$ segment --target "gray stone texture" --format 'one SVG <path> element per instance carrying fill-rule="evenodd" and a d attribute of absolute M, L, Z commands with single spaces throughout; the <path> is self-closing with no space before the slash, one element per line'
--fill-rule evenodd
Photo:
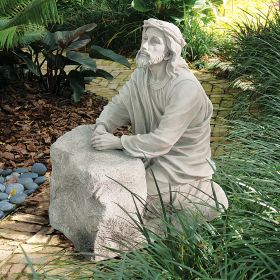
<path fill-rule="evenodd" d="M 51 157 L 52 167 L 49 217 L 51 226 L 60 231 L 73 242 L 75 247 L 81 252 L 94 252 L 95 260 L 110 258 L 117 255 L 104 247 L 111 247 L 115 249 L 130 250 L 136 247 L 138 243 L 143 240 L 129 216 L 120 208 L 123 207 L 128 213 L 135 213 L 136 209 L 131 194 L 121 184 L 140 197 L 146 199 L 147 191 L 144 166 L 141 160 L 127 156 L 121 151 L 116 150 L 108 151 L 96 151 L 91 146 L 92 127 L 88 125 L 82 125 L 60 137 L 51 147 Z M 143 208 L 143 204 L 137 203 L 141 213 Z"/>

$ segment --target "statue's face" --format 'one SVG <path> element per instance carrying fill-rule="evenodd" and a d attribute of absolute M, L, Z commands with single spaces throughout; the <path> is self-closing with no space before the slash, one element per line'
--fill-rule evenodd
<path fill-rule="evenodd" d="M 164 36 L 163 32 L 156 28 L 151 27 L 146 30 L 142 37 L 142 42 L 140 50 L 137 56 L 137 65 L 140 67 L 146 67 L 150 65 L 157 64 L 163 61 L 164 57 L 166 56 L 168 52 L 168 48 L 167 48 L 165 36 Z"/>

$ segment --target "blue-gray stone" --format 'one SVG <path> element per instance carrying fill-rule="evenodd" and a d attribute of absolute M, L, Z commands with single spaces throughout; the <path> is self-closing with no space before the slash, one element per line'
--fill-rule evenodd
<path fill-rule="evenodd" d="M 16 183 L 12 183 L 14 184 L 9 184 L 6 188 L 6 193 L 10 194 L 13 191 L 11 190 L 16 190 L 16 194 L 23 193 L 24 189 L 24 186 L 22 184 Z"/>
<path fill-rule="evenodd" d="M 35 192 L 37 190 L 35 189 L 28 189 L 23 192 L 27 195 L 29 195 Z"/>
<path fill-rule="evenodd" d="M 4 211 L 9 211 L 13 209 L 14 207 L 14 205 L 8 202 L 4 201 L 0 201 L 0 210 L 6 212 Z"/>
<path fill-rule="evenodd" d="M 17 178 L 21 175 L 17 172 L 13 172 L 11 175 Z"/>
<path fill-rule="evenodd" d="M 27 190 L 34 189 L 34 190 L 38 188 L 38 184 L 37 184 L 33 182 L 32 183 L 26 184 L 25 187 Z"/>
<path fill-rule="evenodd" d="M 14 170 L 16 171 L 14 172 L 21 173 L 26 173 L 30 171 L 26 168 L 18 168 Z"/>
<path fill-rule="evenodd" d="M 0 183 L 4 183 L 5 180 L 4 177 L 0 177 Z"/>
<path fill-rule="evenodd" d="M 4 186 L 1 182 L 0 185 L 0 192 L 4 192 L 6 188 L 5 185 Z"/>
<path fill-rule="evenodd" d="M 0 219 L 4 217 L 4 212 L 0 210 Z"/>
<path fill-rule="evenodd" d="M 6 175 L 6 180 L 9 180 L 15 177 L 12 175 L 8 175 L 7 177 Z"/>
<path fill-rule="evenodd" d="M 44 176 L 40 176 L 33 181 L 39 185 L 45 182 L 46 181 L 46 177 Z"/>
<path fill-rule="evenodd" d="M 20 176 L 20 178 L 32 178 L 33 179 L 38 177 L 38 174 L 36 173 L 22 173 Z"/>
<path fill-rule="evenodd" d="M 37 163 L 33 164 L 33 165 L 31 169 L 32 172 L 36 173 L 40 176 L 46 175 L 45 174 L 47 170 L 47 168 L 44 164 L 40 163 Z"/>
<path fill-rule="evenodd" d="M 0 192 L 0 201 L 2 201 L 8 199 L 8 195 L 9 194 L 5 193 Z"/>
<path fill-rule="evenodd" d="M 1 175 L 5 177 L 9 175 L 13 172 L 12 169 L 4 169 L 1 173 Z"/>
<path fill-rule="evenodd" d="M 10 202 L 16 204 L 20 204 L 24 202 L 27 196 L 27 194 L 23 193 L 19 194 L 17 194 L 13 196 L 10 198 Z"/>
<path fill-rule="evenodd" d="M 27 184 L 29 184 L 33 183 L 33 179 L 31 178 L 18 178 L 17 182 L 21 184 L 22 184 L 25 188 Z"/>

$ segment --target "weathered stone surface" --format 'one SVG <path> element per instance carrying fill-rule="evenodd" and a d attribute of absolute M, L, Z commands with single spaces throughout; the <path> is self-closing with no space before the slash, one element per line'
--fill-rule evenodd
<path fill-rule="evenodd" d="M 122 206 L 126 211 L 135 213 L 136 211 L 130 192 L 125 189 L 121 184 L 142 198 L 146 199 L 146 188 L 145 171 L 144 166 L 141 160 L 129 157 L 121 151 L 97 151 L 92 148 L 90 143 L 92 131 L 91 126 L 85 125 L 76 128 L 58 139 L 51 147 L 52 174 L 51 181 L 51 190 L 49 216 L 51 225 L 65 234 L 74 244 L 77 249 L 82 252 L 91 252 L 94 250 L 96 260 L 104 259 L 117 255 L 103 246 L 112 247 L 116 249 L 125 249 L 126 243 L 124 241 L 130 239 L 131 244 L 128 249 L 133 249 L 135 242 L 139 242 L 140 235 L 138 231 L 132 226 L 128 216 L 121 208 Z M 139 202 L 138 206 L 141 212 L 142 207 Z"/>

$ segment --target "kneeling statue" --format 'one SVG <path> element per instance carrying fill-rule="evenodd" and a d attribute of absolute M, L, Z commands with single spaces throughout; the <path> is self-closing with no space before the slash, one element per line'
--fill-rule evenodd
<path fill-rule="evenodd" d="M 221 211 L 228 208 L 228 201 L 224 191 L 218 184 L 211 181 L 214 170 L 211 159 L 210 138 L 211 129 L 210 122 L 213 110 L 212 104 L 198 80 L 190 71 L 186 62 L 181 56 L 182 49 L 186 44 L 180 31 L 174 24 L 152 18 L 144 21 L 141 47 L 136 56 L 137 67 L 129 80 L 120 91 L 104 109 L 97 120 L 92 137 L 92 145 L 96 150 L 121 149 L 129 156 L 142 159 L 145 165 L 148 197 L 146 210 L 143 214 L 147 219 L 151 218 L 160 210 L 159 195 L 155 180 L 157 183 L 164 203 L 170 203 L 170 190 L 171 194 L 173 207 L 180 209 L 188 209 L 194 212 L 200 212 L 209 221 L 219 216 Z M 114 129 L 130 123 L 133 135 L 113 136 Z"/>

